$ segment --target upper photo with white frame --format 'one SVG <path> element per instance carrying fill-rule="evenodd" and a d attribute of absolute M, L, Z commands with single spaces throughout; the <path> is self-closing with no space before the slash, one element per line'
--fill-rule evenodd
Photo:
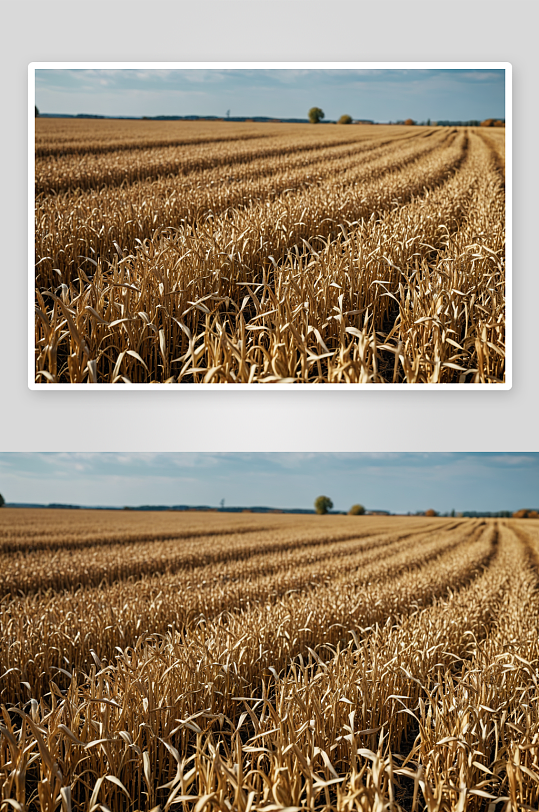
<path fill-rule="evenodd" d="M 511 388 L 511 66 L 507 63 L 31 63 L 29 70 L 29 385 L 31 389 L 86 388 L 147 389 L 148 384 L 169 384 L 165 389 L 268 389 L 253 384 L 291 384 L 297 389 L 327 388 L 504 389 Z"/>

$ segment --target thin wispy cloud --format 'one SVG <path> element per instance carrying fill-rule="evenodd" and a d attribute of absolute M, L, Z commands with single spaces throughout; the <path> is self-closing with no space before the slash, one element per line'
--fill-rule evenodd
<path fill-rule="evenodd" d="M 75 503 L 86 505 L 191 504 L 217 505 L 223 497 L 229 505 L 311 508 L 315 497 L 324 492 L 333 499 L 336 509 L 347 510 L 351 504 L 359 502 L 369 507 L 399 512 L 422 510 L 432 507 L 437 510 L 513 510 L 539 506 L 539 454 L 535 453 L 314 453 L 64 453 L 0 453 L 0 492 L 8 502 Z"/>
<path fill-rule="evenodd" d="M 287 118 L 305 118 L 311 105 L 322 106 L 328 119 L 335 119 L 344 113 L 360 118 L 384 121 L 410 117 L 419 120 L 465 120 L 504 116 L 504 71 L 480 69 L 270 69 L 69 69 L 41 69 L 36 71 L 36 104 L 42 112 L 76 115 L 80 113 L 115 116 L 194 115 L 224 115 L 229 108 L 235 116 L 263 116 Z"/>

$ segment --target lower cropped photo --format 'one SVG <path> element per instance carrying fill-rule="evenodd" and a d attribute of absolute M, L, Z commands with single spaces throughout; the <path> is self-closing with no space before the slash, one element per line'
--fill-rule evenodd
<path fill-rule="evenodd" d="M 118 453 L 0 453 L 0 808 L 28 812 L 106 811 L 263 812 L 309 810 L 518 812 L 539 807 L 539 453 Z"/>

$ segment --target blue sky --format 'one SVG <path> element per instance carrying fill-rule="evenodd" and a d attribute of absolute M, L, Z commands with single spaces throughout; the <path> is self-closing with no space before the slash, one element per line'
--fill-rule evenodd
<path fill-rule="evenodd" d="M 201 115 L 234 116 L 306 117 L 311 106 L 321 107 L 327 119 L 336 119 L 343 114 L 382 122 L 410 118 L 417 120 L 463 120 L 505 117 L 504 71 L 488 69 L 296 69 L 53 69 L 36 69 L 36 104 L 41 112 L 69 114 L 85 113 L 112 116 Z"/>
<path fill-rule="evenodd" d="M 115 506 L 149 504 L 203 504 L 216 506 L 224 497 L 226 505 L 312 508 L 315 497 L 322 494 L 331 496 L 336 510 L 345 510 L 358 501 L 368 508 L 404 512 L 433 508 L 441 512 L 471 510 L 497 511 L 539 507 L 539 453 L 178 453 L 4 453 L 0 454 L 0 491 L 7 502 L 68 503 Z"/>

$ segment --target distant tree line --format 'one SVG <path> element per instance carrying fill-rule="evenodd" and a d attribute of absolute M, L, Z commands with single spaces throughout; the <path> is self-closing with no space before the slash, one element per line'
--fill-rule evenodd
<path fill-rule="evenodd" d="M 536 519 L 539 518 L 539 513 L 537 510 L 529 509 L 522 509 L 517 511 L 512 514 L 513 518 L 532 518 Z"/>
<path fill-rule="evenodd" d="M 482 511 L 468 511 L 456 512 L 454 509 L 446 512 L 438 512 L 432 509 L 424 511 L 417 511 L 414 513 L 409 513 L 406 515 L 424 516 L 431 517 L 438 516 L 442 517 L 473 518 L 524 518 L 519 514 L 524 513 L 533 518 L 533 514 L 537 511 L 518 511 L 519 515 L 509 510 L 502 510 L 494 512 Z"/>
<path fill-rule="evenodd" d="M 482 121 L 476 120 L 461 120 L 457 121 L 443 120 L 439 120 L 436 122 L 432 122 L 437 126 L 480 126 Z"/>
<path fill-rule="evenodd" d="M 424 121 L 416 121 L 410 118 L 403 120 L 390 121 L 389 124 L 393 124 L 411 126 L 409 125 L 426 126 L 471 126 L 475 127 L 482 126 L 505 126 L 505 120 L 488 119 L 484 121 L 476 120 L 444 120 L 432 121 L 428 119 Z"/>

